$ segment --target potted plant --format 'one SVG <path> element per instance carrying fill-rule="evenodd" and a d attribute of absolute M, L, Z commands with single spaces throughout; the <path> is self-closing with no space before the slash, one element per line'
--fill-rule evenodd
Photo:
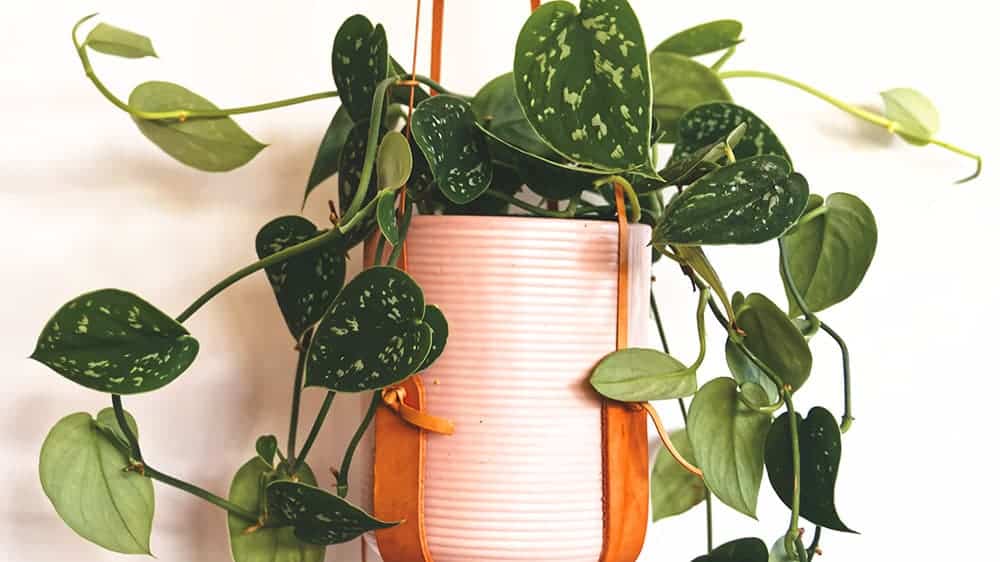
<path fill-rule="evenodd" d="M 818 552 L 821 528 L 852 533 L 833 506 L 842 435 L 852 423 L 847 343 L 816 314 L 848 298 L 861 282 L 875 253 L 877 231 L 873 212 L 855 194 L 814 195 L 780 139 L 757 115 L 733 102 L 723 79 L 752 77 L 775 80 L 812 94 L 917 145 L 933 144 L 977 160 L 974 154 L 936 139 L 937 113 L 928 100 L 911 89 L 885 91 L 884 115 L 858 108 L 786 77 L 762 72 L 721 70 L 741 41 L 738 21 L 715 21 L 680 32 L 649 51 L 635 15 L 626 0 L 583 0 L 579 9 L 566 2 L 545 3 L 528 18 L 518 38 L 513 67 L 470 97 L 450 92 L 435 80 L 407 72 L 390 55 L 384 29 L 360 15 L 345 20 L 334 38 L 332 64 L 337 91 L 224 110 L 176 83 L 144 82 L 123 101 L 106 88 L 89 63 L 92 51 L 134 59 L 155 54 L 149 38 L 101 23 L 79 41 L 80 20 L 72 35 L 86 74 L 103 96 L 134 119 L 142 134 L 178 161 L 204 171 L 225 171 L 247 164 L 263 147 L 231 117 L 339 95 L 342 103 L 322 140 L 306 187 L 306 198 L 336 174 L 339 206 L 331 206 L 330 229 L 296 215 L 279 217 L 260 228 L 255 241 L 258 260 L 218 282 L 174 319 L 137 295 L 113 288 L 86 293 L 61 306 L 43 329 L 32 357 L 79 385 L 111 395 L 111 407 L 96 414 L 74 413 L 57 422 L 41 447 L 41 484 L 60 516 L 82 537 L 118 553 L 149 553 L 154 479 L 226 509 L 234 560 L 323 560 L 325 547 L 374 532 L 385 560 L 467 560 L 488 551 L 493 559 L 633 560 L 641 547 L 648 509 L 646 419 L 649 415 L 664 444 L 651 473 L 653 519 L 661 519 L 714 499 L 753 517 L 765 468 L 772 488 L 790 510 L 789 530 L 769 548 L 755 537 L 710 546 L 702 561 L 809 560 Z M 264 269 L 299 353 L 288 439 L 261 436 L 225 498 L 160 471 L 143 454 L 135 421 L 124 408 L 122 396 L 153 391 L 175 381 L 195 360 L 200 345 L 182 324 L 228 286 Z M 762 294 L 729 293 L 709 260 L 705 246 L 777 242 L 788 307 Z M 652 261 L 689 277 L 699 300 L 694 326 L 702 346 L 689 363 L 670 354 L 650 288 Z M 370 405 L 345 452 L 333 492 L 320 487 L 306 460 L 337 393 L 370 393 Z M 820 405 L 802 416 L 793 399 L 811 371 L 810 339 L 821 332 L 835 341 L 843 353 L 844 409 L 840 421 Z M 732 376 L 698 382 L 711 319 L 717 322 Z M 327 394 L 309 434 L 298 448 L 299 396 L 314 386 Z M 362 449 L 375 457 L 374 481 L 357 506 L 345 497 L 366 480 L 349 469 Z M 649 401 L 679 399 L 686 427 L 668 433 Z M 364 242 L 366 270 L 345 285 L 347 252 Z M 663 351 L 642 348 L 650 311 L 662 341 Z M 804 519 L 817 526 L 807 547 L 799 527 Z M 706 67 L 696 58 L 722 52 L 715 64 Z M 662 164 L 656 154 L 666 143 L 673 146 Z M 374 432 L 374 451 L 361 445 Z"/>

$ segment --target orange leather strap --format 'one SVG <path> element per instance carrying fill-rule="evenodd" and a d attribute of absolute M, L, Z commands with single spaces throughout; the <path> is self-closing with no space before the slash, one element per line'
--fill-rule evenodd
<path fill-rule="evenodd" d="M 406 391 L 402 386 L 398 385 L 383 389 L 382 398 L 384 405 L 394 411 L 405 421 L 423 430 L 446 435 L 452 435 L 455 430 L 454 423 L 446 419 L 430 415 L 408 405 L 405 400 L 406 396 Z"/>

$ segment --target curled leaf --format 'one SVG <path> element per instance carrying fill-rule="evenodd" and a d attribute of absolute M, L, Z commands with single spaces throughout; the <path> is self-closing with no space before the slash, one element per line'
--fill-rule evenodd
<path fill-rule="evenodd" d="M 84 43 L 88 47 L 96 51 L 106 54 L 127 58 L 157 57 L 151 41 L 148 37 L 120 28 L 103 23 L 99 23 L 88 35 Z"/>

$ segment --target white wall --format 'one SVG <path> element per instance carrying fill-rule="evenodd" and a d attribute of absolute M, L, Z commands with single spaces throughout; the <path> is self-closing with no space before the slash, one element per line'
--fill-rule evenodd
<path fill-rule="evenodd" d="M 996 500 L 991 422 L 998 390 L 993 354 L 998 308 L 995 283 L 997 185 L 995 31 L 987 3 L 959 0 L 942 3 L 845 0 L 839 3 L 635 0 L 650 45 L 688 25 L 724 16 L 743 20 L 747 42 L 728 66 L 783 72 L 856 102 L 877 105 L 880 89 L 915 86 L 936 101 L 943 115 L 942 138 L 984 152 L 987 171 L 976 183 L 958 187 L 949 182 L 970 172 L 971 163 L 937 149 L 912 148 L 803 95 L 771 83 L 733 82 L 732 92 L 776 128 L 817 193 L 847 190 L 864 196 L 880 221 L 879 251 L 868 279 L 852 300 L 823 316 L 851 342 L 855 371 L 856 426 L 845 438 L 838 502 L 842 517 L 863 535 L 825 534 L 825 560 L 930 560 L 981 558 L 991 539 L 990 508 Z M 151 35 L 162 58 L 135 62 L 93 56 L 98 72 L 123 96 L 139 81 L 156 78 L 183 83 L 222 105 L 239 105 L 330 89 L 329 50 L 338 23 L 360 8 L 386 25 L 393 54 L 409 61 L 414 2 L 226 1 L 175 0 L 169 3 L 49 0 L 5 3 L 0 35 L 0 245 L 4 282 L 0 297 L 0 370 L 4 377 L 0 442 L 6 477 L 0 492 L 0 549 L 10 561 L 121 561 L 78 538 L 58 520 L 37 483 L 37 453 L 47 429 L 67 412 L 104 408 L 104 396 L 81 389 L 26 358 L 44 321 L 61 303 L 86 290 L 113 285 L 134 291 L 176 313 L 211 283 L 253 259 L 252 239 L 258 227 L 273 216 L 296 211 L 316 145 L 337 102 L 329 101 L 239 119 L 258 138 L 273 145 L 246 168 L 221 176 L 182 168 L 145 141 L 125 116 L 105 102 L 85 80 L 69 41 L 69 29 L 79 16 L 100 9 L 103 20 Z M 202 357 L 184 378 L 159 393 L 127 400 L 142 426 L 147 456 L 158 466 L 224 494 L 234 469 L 252 454 L 252 438 L 266 431 L 284 435 L 294 355 L 263 275 L 232 288 L 190 320 L 190 328 L 202 342 Z M 510 67 L 515 36 L 528 10 L 529 1 L 453 0 L 447 6 L 443 82 L 466 93 Z M 153 550 L 163 562 L 216 562 L 229 557 L 224 520 L 217 509 L 158 485 Z M 748 251 L 724 249 L 711 252 L 730 288 L 781 295 L 773 245 Z M 688 561 L 703 549 L 703 511 L 699 509 L 651 528 L 645 560 Z M 695 355 L 693 297 L 677 272 L 665 264 L 655 287 L 667 313 L 672 343 L 681 358 Z M 717 542 L 751 534 L 774 540 L 786 525 L 786 512 L 764 484 L 759 524 L 719 506 L 716 529 Z M 839 358 L 832 343 L 821 338 L 813 345 L 818 366 L 797 404 L 803 409 L 820 402 L 839 413 Z M 319 473 L 338 460 L 347 435 L 325 434 L 312 463 Z M 720 335 L 716 332 L 701 380 L 725 373 Z M 324 220 L 322 195 L 307 208 L 313 219 Z M 306 424 L 321 396 L 306 392 Z M 358 407 L 338 398 L 339 422 Z M 672 423 L 679 419 L 670 403 L 662 405 Z M 426 69 L 428 34 L 419 60 Z M 430 33 L 427 1 L 422 35 Z"/>

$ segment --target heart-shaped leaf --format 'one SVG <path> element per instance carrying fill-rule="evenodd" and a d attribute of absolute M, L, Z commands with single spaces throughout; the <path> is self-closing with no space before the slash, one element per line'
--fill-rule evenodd
<path fill-rule="evenodd" d="M 322 317 L 343 285 L 346 271 L 346 253 L 340 241 L 334 240 L 329 243 L 266 268 L 267 276 L 289 330 L 296 340 Z M 258 233 L 256 239 L 256 249 L 258 256 L 262 259 L 277 252 L 324 234 L 309 220 L 299 216 L 283 216 L 269 222 Z"/>
<path fill-rule="evenodd" d="M 669 517 L 683 513 L 705 500 L 706 490 L 703 480 L 679 465 L 670 453 L 665 448 L 660 448 L 657 454 L 651 476 L 650 489 L 654 522 Z M 694 453 L 685 429 L 681 429 L 668 434 L 671 442 L 683 458 L 694 458 Z"/>
<path fill-rule="evenodd" d="M 400 382 L 417 370 L 428 356 L 432 343 L 432 327 L 424 321 L 425 309 L 422 290 L 406 273 L 391 267 L 373 267 L 362 272 L 344 288 L 318 326 L 308 351 L 306 386 L 320 386 L 340 392 L 358 392 L 380 388 Z"/>
<path fill-rule="evenodd" d="M 234 515 L 228 515 L 228 524 L 231 550 L 234 562 L 322 562 L 325 558 L 326 547 L 307 543 L 296 538 L 293 527 L 265 527 L 257 529 L 250 533 L 245 532 L 252 523 Z M 229 492 L 229 501 L 251 512 L 257 512 L 265 502 L 264 491 L 267 483 L 277 477 L 271 466 L 256 457 L 244 464 L 236 473 L 232 481 Z M 316 486 L 315 476 L 309 467 L 303 463 L 296 476 L 305 484 Z"/>
<path fill-rule="evenodd" d="M 791 278 L 812 312 L 818 312 L 848 298 L 860 285 L 873 259 L 877 244 L 877 228 L 874 215 L 861 199 L 847 193 L 834 193 L 827 198 L 825 212 L 794 228 L 784 236 L 784 246 L 787 253 Z M 784 279 L 789 302 L 790 316 L 802 315 L 787 285 L 788 279 Z"/>
<path fill-rule="evenodd" d="M 813 407 L 804 421 L 800 415 L 796 414 L 799 443 L 801 472 L 800 489 L 800 512 L 803 517 L 815 524 L 834 530 L 853 533 L 840 519 L 834 504 L 834 491 L 841 455 L 841 434 L 839 426 L 833 415 L 822 407 Z M 776 419 L 767 437 L 765 458 L 770 481 L 779 498 L 790 507 L 792 502 L 794 479 L 790 419 L 786 412 Z"/>
<path fill-rule="evenodd" d="M 103 419 L 103 430 L 88 413 L 71 414 L 58 422 L 49 433 L 42 446 L 39 469 L 42 488 L 65 523 L 82 537 L 109 550 L 126 554 L 150 554 L 149 542 L 154 510 L 154 495 L 152 481 L 136 473 L 123 471 L 130 463 L 120 443 L 111 434 L 110 418 L 115 415 L 108 409 L 98 416 Z M 137 434 L 133 419 L 126 413 L 126 418 L 133 432 Z"/>
<path fill-rule="evenodd" d="M 430 351 L 417 371 L 423 371 L 432 365 L 440 356 L 443 352 L 446 345 L 449 333 L 448 323 L 442 311 L 435 305 L 430 304 L 425 307 L 424 323 L 430 326 L 432 330 L 432 338 Z"/>
<path fill-rule="evenodd" d="M 929 99 L 918 91 L 907 88 L 896 88 L 881 93 L 885 108 L 886 117 L 899 125 L 896 132 L 900 137 L 912 144 L 920 146 L 928 144 L 929 140 L 936 134 L 940 126 L 939 115 L 937 109 Z"/>
<path fill-rule="evenodd" d="M 639 348 L 628 348 L 611 353 L 602 359 L 595 368 L 590 378 L 590 383 L 597 392 L 606 397 L 615 400 L 627 402 L 640 402 L 678 398 L 692 395 L 697 389 L 696 373 L 671 356 L 656 350 Z"/>
<path fill-rule="evenodd" d="M 84 44 L 94 50 L 102 53 L 121 57 L 130 58 L 157 57 L 149 37 L 100 22 L 88 35 Z"/>
<path fill-rule="evenodd" d="M 332 64 L 333 76 L 339 95 L 351 118 L 356 122 L 370 119 L 371 115 L 373 98 L 377 84 L 389 76 L 389 57 L 385 31 L 381 24 L 374 26 L 364 15 L 353 15 L 344 21 L 335 36 L 332 53 Z"/>
<path fill-rule="evenodd" d="M 704 385 L 695 395 L 688 414 L 687 429 L 697 464 L 703 472 L 705 484 L 722 502 L 742 513 L 755 518 L 758 495 L 764 468 L 764 446 L 771 420 L 769 416 L 747 408 L 740 400 L 736 383 L 730 378 L 717 378 Z"/>
<path fill-rule="evenodd" d="M 551 157 L 552 151 L 537 134 L 528 121 L 516 95 L 513 74 L 507 73 L 492 80 L 482 87 L 471 101 L 472 107 L 481 124 L 498 137 L 528 152 Z"/>
<path fill-rule="evenodd" d="M 354 539 L 366 532 L 393 527 L 399 523 L 380 521 L 344 499 L 316 487 L 302 483 L 287 481 L 276 481 L 267 486 L 268 504 L 272 514 L 281 516 L 293 526 L 295 537 L 307 543 L 319 545 L 328 545 L 346 542 Z"/>
<path fill-rule="evenodd" d="M 141 133 L 148 139 L 169 155 L 184 164 L 203 171 L 216 172 L 229 171 L 245 164 L 251 160 L 266 146 L 249 135 L 230 117 L 188 119 L 184 121 L 174 120 L 149 120 L 133 118 Z M 151 81 L 139 85 L 131 93 L 128 103 L 134 109 L 146 112 L 162 112 L 178 110 L 211 111 L 220 109 L 209 101 L 179 85 L 167 82 Z"/>
<path fill-rule="evenodd" d="M 750 111 L 738 105 L 724 102 L 713 102 L 698 106 L 686 112 L 678 123 L 678 139 L 670 159 L 671 163 L 683 159 L 688 159 L 694 152 L 710 143 L 716 142 L 742 124 L 746 124 L 746 131 L 741 141 L 732 147 L 737 160 L 758 156 L 768 155 L 780 157 L 791 163 L 791 159 L 776 135 L 762 120 Z"/>
<path fill-rule="evenodd" d="M 779 237 L 794 225 L 804 210 L 809 194 L 808 185 L 804 177 L 791 171 L 787 161 L 773 156 L 760 156 L 737 162 L 709 173 L 692 184 L 669 203 L 660 222 L 653 231 L 653 244 L 661 248 L 669 244 L 680 245 L 757 244 Z"/>
<path fill-rule="evenodd" d="M 363 171 L 368 135 L 369 123 L 367 119 L 355 123 L 348 135 L 340 154 L 338 182 L 338 207 L 342 212 L 348 209 L 359 188 Z M 363 222 L 351 231 L 346 241 L 346 246 L 350 248 L 367 238 L 376 226 L 376 217 L 372 214 L 365 218 Z M 362 204 L 366 205 L 374 199 L 378 191 L 376 174 L 371 174 Z M 380 131 L 379 142 L 381 139 L 385 131 Z"/>
<path fill-rule="evenodd" d="M 336 112 L 321 141 L 307 183 L 303 200 L 303 207 L 309 195 L 318 185 L 338 171 L 341 151 L 353 126 L 353 121 L 343 104 Z"/>
<path fill-rule="evenodd" d="M 740 38 L 743 27 L 740 21 L 723 19 L 712 21 L 692 27 L 671 36 L 662 42 L 654 49 L 653 53 L 669 52 L 690 57 L 698 56 L 727 49 L 743 42 Z"/>
<path fill-rule="evenodd" d="M 278 450 L 277 438 L 273 435 L 265 435 L 258 438 L 255 444 L 255 449 L 260 459 L 264 461 L 269 467 L 273 466 L 275 456 Z"/>
<path fill-rule="evenodd" d="M 798 390 L 808 379 L 812 364 L 812 355 L 804 336 L 786 314 L 764 295 L 758 293 L 754 293 L 746 297 L 736 314 L 736 325 L 745 332 L 742 342 L 752 353 L 780 377 L 785 384 L 791 385 L 793 391 Z M 745 378 L 742 382 L 755 382 L 765 387 L 762 371 L 740 370 Z M 729 359 L 730 364 L 739 366 L 739 360 Z"/>
<path fill-rule="evenodd" d="M 653 115 L 659 122 L 662 132 L 661 142 L 672 143 L 678 140 L 678 123 L 682 115 L 692 108 L 704 103 L 719 101 L 732 101 L 731 95 L 716 73 L 707 67 L 685 56 L 665 51 L 654 51 L 650 56 L 650 67 L 652 75 L 653 95 Z"/>
<path fill-rule="evenodd" d="M 468 102 L 453 96 L 440 95 L 429 99 L 420 104 L 414 112 L 411 124 L 413 135 L 428 163 L 441 193 L 454 203 L 463 204 L 473 201 L 489 188 L 493 173 L 492 163 L 485 138 L 477 125 L 475 116 Z"/>
<path fill-rule="evenodd" d="M 534 11 L 522 28 L 517 41 L 514 68 L 516 92 L 528 120 L 543 140 L 564 157 L 577 163 L 611 172 L 634 171 L 655 177 L 649 148 L 652 123 L 649 63 L 640 24 L 626 0 L 582 0 L 579 13 L 571 3 L 563 1 L 547 2 Z"/>
<path fill-rule="evenodd" d="M 133 394 L 155 390 L 173 381 L 190 366 L 198 353 L 199 345 L 183 326 L 136 295 L 116 289 L 105 289 L 78 296 L 61 307 L 43 329 L 31 358 L 41 362 L 72 381 L 92 389 L 115 394 Z"/>
<path fill-rule="evenodd" d="M 691 562 L 768 562 L 768 551 L 764 542 L 757 538 L 742 538 L 724 544 L 717 547 L 708 554 L 697 557 Z"/>

